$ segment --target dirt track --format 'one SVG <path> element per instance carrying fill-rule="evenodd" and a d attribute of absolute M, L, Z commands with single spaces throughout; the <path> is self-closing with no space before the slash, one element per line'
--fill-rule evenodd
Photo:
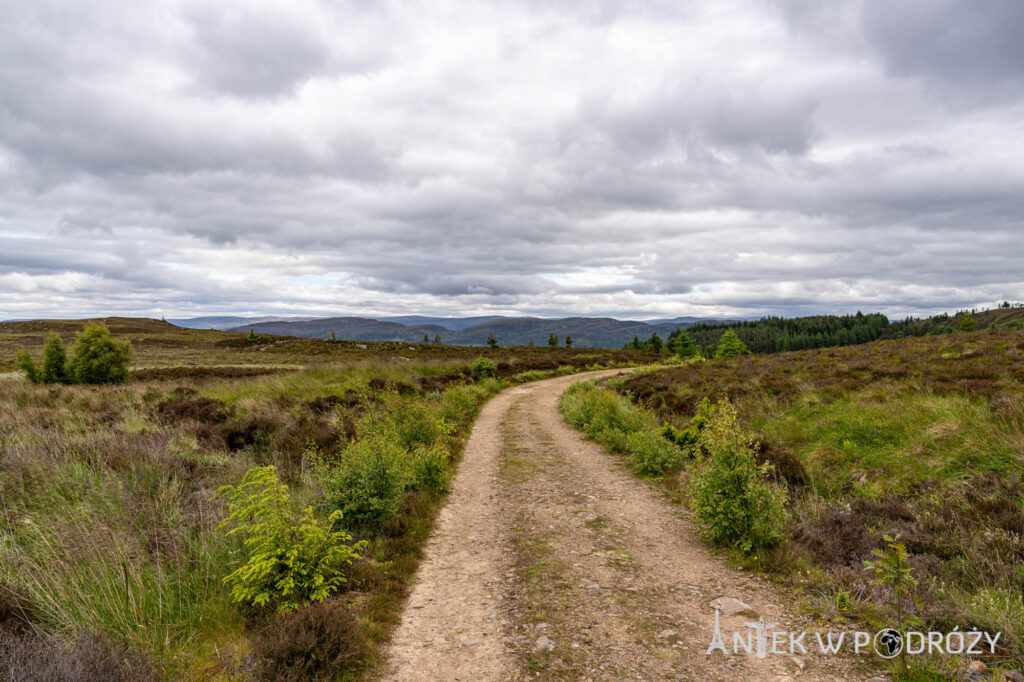
<path fill-rule="evenodd" d="M 788 613 L 775 589 L 760 579 L 729 568 L 705 549 L 685 511 L 669 503 L 658 489 L 633 477 L 616 459 L 566 425 L 556 407 L 563 389 L 585 377 L 577 374 L 504 390 L 484 407 L 465 450 L 448 503 L 439 518 L 402 621 L 391 644 L 389 680 L 625 679 L 842 680 L 871 677 L 844 659 L 811 655 L 705 655 L 715 626 L 711 600 L 725 595 L 745 602 L 753 612 L 721 617 L 722 632 L 731 648 L 733 631 L 750 632 L 743 624 L 762 616 L 780 629 L 802 631 L 807 624 Z M 617 373 L 612 371 L 587 374 L 595 378 Z"/>

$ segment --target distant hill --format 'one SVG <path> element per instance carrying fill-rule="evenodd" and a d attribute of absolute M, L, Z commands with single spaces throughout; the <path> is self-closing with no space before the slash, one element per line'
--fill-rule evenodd
<path fill-rule="evenodd" d="M 247 317 L 241 316 L 207 316 L 201 317 L 178 319 L 170 319 L 166 321 L 182 328 L 229 330 L 235 327 L 267 322 L 286 321 L 302 321 L 316 319 L 312 317 L 280 316 Z"/>
<path fill-rule="evenodd" d="M 430 317 L 410 315 L 406 316 L 384 317 L 372 318 L 384 322 L 393 322 L 408 326 L 423 325 L 438 325 L 449 330 L 461 330 L 485 322 L 499 319 L 503 316 L 483 316 L 458 318 Z"/>
<path fill-rule="evenodd" d="M 414 325 L 408 326 L 397 323 L 357 317 L 336 317 L 305 320 L 285 320 L 246 324 L 228 329 L 228 331 L 247 332 L 251 329 L 257 333 L 319 338 L 330 338 L 334 332 L 338 339 L 370 341 L 391 341 L 422 342 L 425 334 L 432 340 L 435 335 L 452 334 L 450 330 L 438 325 Z"/>
<path fill-rule="evenodd" d="M 575 347 L 589 347 L 620 348 L 635 337 L 648 338 L 656 331 L 663 339 L 680 325 L 673 324 L 652 325 L 636 321 L 623 321 L 610 318 L 593 318 L 574 317 L 559 319 L 527 318 L 503 318 L 479 324 L 463 330 L 451 336 L 451 343 L 462 345 L 485 345 L 488 336 L 492 334 L 498 339 L 500 344 L 508 346 L 528 345 L 531 341 L 536 345 L 546 345 L 550 333 L 554 333 L 563 344 L 566 335 L 571 335 Z"/>
<path fill-rule="evenodd" d="M 546 345 L 549 335 L 554 332 L 562 346 L 566 335 L 572 336 L 574 347 L 620 348 L 636 336 L 646 340 L 655 331 L 664 338 L 681 325 L 673 323 L 653 324 L 637 321 L 625 321 L 608 318 L 591 318 L 577 317 L 558 319 L 550 319 L 527 317 L 501 317 L 475 318 L 483 321 L 462 325 L 474 318 L 455 319 L 407 316 L 385 320 L 350 317 L 322 318 L 307 320 L 285 320 L 243 324 L 228 329 L 232 331 L 247 332 L 251 329 L 258 333 L 327 338 L 334 332 L 338 339 L 421 342 L 426 335 L 431 341 L 439 335 L 443 343 L 451 345 L 485 345 L 488 337 L 493 334 L 502 346 Z M 414 324 L 402 324 L 391 320 L 404 320 Z"/>

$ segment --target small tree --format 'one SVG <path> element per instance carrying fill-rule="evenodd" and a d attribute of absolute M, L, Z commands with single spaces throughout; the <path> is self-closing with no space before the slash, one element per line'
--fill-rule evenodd
<path fill-rule="evenodd" d="M 78 335 L 70 365 L 70 376 L 77 382 L 88 384 L 113 384 L 126 382 L 129 378 L 128 369 L 132 354 L 131 345 L 127 340 L 118 341 L 111 338 L 109 329 L 102 323 L 88 324 L 84 331 Z"/>
<path fill-rule="evenodd" d="M 429 344 L 429 335 L 425 333 L 423 339 L 422 343 L 425 344 Z"/>
<path fill-rule="evenodd" d="M 336 332 L 332 330 L 331 335 L 331 339 L 332 341 L 336 341 Z"/>
<path fill-rule="evenodd" d="M 47 383 L 70 383 L 66 349 L 59 335 L 52 333 L 48 336 L 43 354 L 42 382 Z"/>
<path fill-rule="evenodd" d="M 785 505 L 787 497 L 785 491 L 771 482 L 772 466 L 766 463 L 758 465 L 750 436 L 739 429 L 735 407 L 726 398 L 711 409 L 708 420 L 699 431 L 696 452 L 698 456 L 692 483 L 693 502 L 702 535 L 716 545 L 738 549 L 747 553 L 776 546 L 784 541 L 787 515 Z"/>
<path fill-rule="evenodd" d="M 959 330 L 962 332 L 972 332 L 976 330 L 976 322 L 973 316 L 970 312 L 965 312 L 962 317 L 959 324 Z"/>
<path fill-rule="evenodd" d="M 877 559 L 873 561 L 863 561 L 865 569 L 873 571 L 875 575 L 874 585 L 889 585 L 895 599 L 895 607 L 898 626 L 901 633 L 905 631 L 905 619 L 904 600 L 911 596 L 913 589 L 918 584 L 911 571 L 908 554 L 905 545 L 899 541 L 899 534 L 894 537 L 886 534 L 882 536 L 886 544 L 886 549 L 873 549 L 872 553 Z"/>
<path fill-rule="evenodd" d="M 273 606 L 280 612 L 292 611 L 308 604 L 325 600 L 346 581 L 343 571 L 366 545 L 365 541 L 353 545 L 347 532 L 328 530 L 340 522 L 343 513 L 337 510 L 331 514 L 326 527 L 321 526 L 309 506 L 297 515 L 292 510 L 288 488 L 279 482 L 274 465 L 250 469 L 238 486 L 224 486 L 216 493 L 230 500 L 230 514 L 218 527 L 233 524 L 229 534 L 241 533 L 248 558 L 245 564 L 223 579 L 230 588 L 233 600 L 257 606 Z"/>
<path fill-rule="evenodd" d="M 694 356 L 697 352 L 696 346 L 685 330 L 679 329 L 675 337 L 671 342 L 670 349 L 677 355 L 682 358 L 688 358 Z"/>
<path fill-rule="evenodd" d="M 646 343 L 646 349 L 653 353 L 660 354 L 664 348 L 664 344 L 657 332 L 654 332 Z"/>
<path fill-rule="evenodd" d="M 441 337 L 437 333 L 434 338 L 433 343 L 435 345 L 441 345 L 442 343 Z"/>
<path fill-rule="evenodd" d="M 498 341 L 496 337 L 492 333 L 487 337 L 486 341 L 488 345 L 492 348 L 498 348 Z"/>
<path fill-rule="evenodd" d="M 572 339 L 570 335 L 566 335 L 565 340 L 565 345 L 567 348 L 572 347 Z"/>
<path fill-rule="evenodd" d="M 255 333 L 253 328 L 251 328 L 246 338 L 249 343 L 255 343 L 259 340 Z"/>
<path fill-rule="evenodd" d="M 559 341 L 559 337 L 552 332 L 549 335 L 548 341 L 547 343 L 549 347 L 557 347 Z"/>
<path fill-rule="evenodd" d="M 42 371 L 36 364 L 27 351 L 21 350 L 16 354 L 16 366 L 24 372 L 27 380 L 33 383 L 40 383 L 42 380 Z"/>
<path fill-rule="evenodd" d="M 720 339 L 719 344 L 714 356 L 716 358 L 723 358 L 732 357 L 743 354 L 749 354 L 749 350 L 739 338 L 734 331 L 730 329 L 725 332 Z"/>

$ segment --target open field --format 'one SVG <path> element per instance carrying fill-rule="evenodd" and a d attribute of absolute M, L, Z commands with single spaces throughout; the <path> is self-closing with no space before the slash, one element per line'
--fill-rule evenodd
<path fill-rule="evenodd" d="M 506 384 L 594 367 L 637 364 L 651 359 L 643 354 L 589 349 L 480 349 L 411 344 L 384 344 L 262 337 L 252 344 L 242 334 L 178 329 L 154 320 L 107 319 L 114 336 L 131 339 L 135 355 L 132 382 L 122 386 L 34 385 L 12 376 L 0 379 L 0 676 L 18 680 L 18 670 L 53 678 L 72 670 L 70 679 L 315 679 L 322 675 L 359 677 L 379 664 L 379 645 L 389 637 L 437 510 L 444 499 L 451 470 L 481 404 Z M 351 535 L 362 556 L 343 572 L 347 580 L 329 600 L 287 613 L 234 602 L 224 577 L 244 563 L 248 551 L 241 538 L 217 527 L 230 511 L 219 487 L 238 484 L 250 468 L 269 465 L 289 488 L 293 512 L 309 505 L 321 526 L 336 508 L 346 512 L 338 527 Z M 56 329 L 70 344 L 82 321 L 0 323 L 0 368 L 11 372 L 14 353 L 23 346 L 37 357 L 46 332 Z M 483 355 L 495 364 L 471 371 L 470 362 Z"/>
<path fill-rule="evenodd" d="M 1019 669 L 1024 662 L 1024 530 L 1024 333 L 1010 329 L 878 342 L 865 345 L 758 356 L 744 356 L 658 370 L 615 384 L 615 389 L 645 409 L 655 421 L 685 429 L 703 399 L 729 398 L 737 409 L 741 426 L 759 441 L 758 458 L 774 465 L 774 475 L 789 495 L 785 545 L 755 558 L 735 556 L 737 561 L 803 589 L 806 611 L 834 623 L 865 622 L 877 627 L 892 620 L 890 590 L 873 583 L 863 564 L 882 543 L 882 534 L 899 535 L 909 552 L 911 572 L 919 582 L 908 607 L 911 621 L 926 629 L 1003 632 L 998 655 L 989 661 Z M 665 476 L 667 487 L 676 491 L 690 475 L 686 464 Z M 929 661 L 929 675 L 953 665 L 951 659 Z"/>

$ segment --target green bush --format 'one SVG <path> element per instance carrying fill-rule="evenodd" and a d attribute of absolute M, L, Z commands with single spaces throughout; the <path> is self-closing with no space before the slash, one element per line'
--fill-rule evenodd
<path fill-rule="evenodd" d="M 358 555 L 364 543 L 349 544 L 352 538 L 344 532 L 330 530 L 320 525 L 309 506 L 297 515 L 292 511 L 288 488 L 280 482 L 273 466 L 251 468 L 238 486 L 223 486 L 217 493 L 230 499 L 230 514 L 218 527 L 234 524 L 229 534 L 241 533 L 248 558 L 246 563 L 223 579 L 230 588 L 234 601 L 257 606 L 274 606 L 278 612 L 292 611 L 313 602 L 323 601 L 338 589 L 346 580 L 342 572 Z M 341 520 L 342 512 L 336 511 L 328 517 L 331 525 Z"/>
<path fill-rule="evenodd" d="M 389 423 L 384 429 L 392 428 L 401 445 L 406 449 L 411 450 L 419 446 L 429 446 L 453 432 L 454 428 L 443 419 L 437 416 L 433 405 L 428 405 L 421 401 L 404 401 L 394 407 L 388 419 Z"/>
<path fill-rule="evenodd" d="M 600 444 L 610 451 L 616 454 L 627 454 L 629 451 L 629 439 L 630 435 L 616 428 L 604 428 L 589 435 L 593 440 Z"/>
<path fill-rule="evenodd" d="M 670 424 L 666 424 L 658 431 L 664 438 L 681 447 L 692 449 L 698 442 L 700 433 L 711 417 L 712 407 L 710 400 L 706 397 L 701 401 L 696 414 L 692 417 L 686 429 L 677 429 Z"/>
<path fill-rule="evenodd" d="M 22 370 L 25 374 L 26 379 L 32 383 L 40 383 L 42 380 L 42 372 L 31 357 L 26 351 L 22 350 L 17 353 L 16 358 L 16 364 L 18 368 Z"/>
<path fill-rule="evenodd" d="M 750 438 L 739 430 L 734 406 L 725 398 L 714 407 L 710 419 L 701 432 L 698 442 L 700 453 L 692 480 L 692 496 L 702 535 L 716 545 L 738 549 L 746 553 L 779 545 L 783 542 L 787 515 L 785 510 L 786 492 L 767 480 L 773 468 L 768 464 L 757 465 Z"/>
<path fill-rule="evenodd" d="M 365 532 L 379 529 L 383 524 L 396 516 L 403 494 L 412 482 L 409 467 L 409 453 L 391 434 L 386 432 L 374 432 L 349 445 L 342 454 L 341 462 L 330 470 L 323 472 L 320 478 L 324 491 L 323 506 L 329 510 L 342 512 L 344 527 Z"/>
<path fill-rule="evenodd" d="M 88 384 L 114 384 L 126 382 L 129 378 L 128 369 L 132 354 L 130 343 L 126 340 L 119 341 L 112 339 L 108 328 L 100 323 L 90 324 L 78 335 L 70 365 L 70 374 L 76 382 Z"/>
<path fill-rule="evenodd" d="M 564 415 L 569 424 L 593 437 L 608 429 L 617 430 L 627 434 L 635 432 L 643 426 L 645 421 L 643 413 L 622 397 L 598 387 L 591 381 L 572 384 L 563 396 L 561 406 Z"/>
<path fill-rule="evenodd" d="M 448 486 L 448 475 L 451 457 L 447 449 L 440 443 L 436 443 L 429 447 L 418 447 L 413 454 L 413 464 L 412 487 L 421 490 L 446 491 Z"/>
<path fill-rule="evenodd" d="M 661 476 L 671 470 L 680 469 L 687 457 L 687 453 L 677 446 L 665 440 L 655 431 L 642 430 L 629 434 L 627 442 L 627 448 L 634 471 L 637 475 L 655 477 Z"/>
<path fill-rule="evenodd" d="M 497 368 L 496 364 L 492 361 L 486 358 L 480 357 L 473 361 L 470 367 L 470 371 L 478 372 L 485 376 L 489 376 L 496 372 Z"/>
<path fill-rule="evenodd" d="M 21 350 L 16 357 L 16 365 L 24 371 L 27 379 L 33 383 L 57 383 L 116 384 L 126 382 L 129 377 L 128 368 L 131 358 L 131 345 L 127 340 L 117 341 L 111 338 L 109 329 L 101 323 L 91 323 L 78 336 L 71 360 L 68 360 L 64 345 L 57 333 L 51 333 L 47 338 L 43 353 L 43 365 L 39 368 L 27 352 Z"/>

